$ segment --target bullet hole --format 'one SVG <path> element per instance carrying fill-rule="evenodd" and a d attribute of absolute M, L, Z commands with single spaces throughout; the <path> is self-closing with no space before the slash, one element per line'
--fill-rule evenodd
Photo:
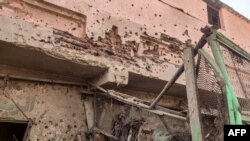
<path fill-rule="evenodd" d="M 132 31 L 128 32 L 131 34 L 132 34 Z"/>
<path fill-rule="evenodd" d="M 159 17 L 163 16 L 161 15 L 160 13 Z"/>
<path fill-rule="evenodd" d="M 73 112 L 72 117 L 76 117 L 76 113 L 74 113 Z"/>
<path fill-rule="evenodd" d="M 134 7 L 134 4 L 131 4 L 132 7 Z"/>
<path fill-rule="evenodd" d="M 157 26 L 153 25 L 154 28 Z"/>
<path fill-rule="evenodd" d="M 100 21 L 98 20 L 95 21 L 98 23 L 100 23 Z"/>
<path fill-rule="evenodd" d="M 165 28 L 163 31 L 166 32 Z"/>
<path fill-rule="evenodd" d="M 157 17 L 157 14 L 154 14 L 155 17 Z"/>
<path fill-rule="evenodd" d="M 138 32 L 135 32 L 135 35 L 138 36 Z"/>
<path fill-rule="evenodd" d="M 102 21 L 105 21 L 104 17 L 103 19 L 102 17 Z"/>
<path fill-rule="evenodd" d="M 159 25 L 162 26 L 162 24 Z"/>
<path fill-rule="evenodd" d="M 139 13 L 138 16 L 141 16 Z"/>
<path fill-rule="evenodd" d="M 158 35 L 158 33 L 155 33 L 155 35 Z"/>
<path fill-rule="evenodd" d="M 76 23 L 78 24 L 78 28 L 81 28 L 81 23 Z"/>
<path fill-rule="evenodd" d="M 72 125 L 67 125 L 68 131 L 70 131 L 72 127 L 70 126 Z"/>
<path fill-rule="evenodd" d="M 178 24 L 174 24 L 175 28 L 177 25 Z"/>
<path fill-rule="evenodd" d="M 74 128 L 77 128 L 77 125 L 74 125 Z"/>
<path fill-rule="evenodd" d="M 75 28 L 70 29 L 73 30 L 73 31 L 77 29 Z"/>
<path fill-rule="evenodd" d="M 45 126 L 45 129 L 49 128 L 47 127 L 49 126 Z"/>

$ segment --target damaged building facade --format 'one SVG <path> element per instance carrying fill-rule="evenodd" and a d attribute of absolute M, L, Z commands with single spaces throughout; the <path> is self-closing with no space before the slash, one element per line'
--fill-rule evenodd
<path fill-rule="evenodd" d="M 1 88 L 0 101 L 0 137 L 6 140 L 14 139 L 21 140 L 26 139 L 32 141 L 107 141 L 111 140 L 130 141 L 191 141 L 191 135 L 187 113 L 188 109 L 185 76 L 181 75 L 174 85 L 166 92 L 154 109 L 147 108 L 164 86 L 183 63 L 183 49 L 196 46 L 203 33 L 199 30 L 207 26 L 214 25 L 222 33 L 245 50 L 250 52 L 250 42 L 249 38 L 250 26 L 250 21 L 228 6 L 217 0 L 135 0 L 17 0 L 0 0 L 0 84 Z M 202 119 L 206 140 L 221 140 L 222 131 L 215 130 L 216 120 L 210 114 L 203 114 Z M 203 97 L 201 108 L 205 109 L 206 113 L 212 112 L 207 107 L 210 103 Z M 209 46 L 204 46 L 207 51 Z"/>

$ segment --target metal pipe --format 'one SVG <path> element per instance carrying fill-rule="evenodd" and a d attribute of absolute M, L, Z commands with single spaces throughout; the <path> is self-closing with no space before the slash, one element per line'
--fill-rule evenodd
<path fill-rule="evenodd" d="M 83 83 L 79 82 L 70 82 L 66 81 L 54 80 L 50 79 L 52 80 L 39 78 L 29 77 L 22 76 L 12 75 L 4 74 L 0 74 L 0 78 L 7 78 L 5 77 L 10 78 L 16 80 L 32 81 L 38 82 L 51 83 L 56 84 L 71 85 L 78 86 L 82 86 L 84 85 L 84 81 Z"/>
<path fill-rule="evenodd" d="M 201 68 L 199 68 L 201 61 L 201 56 L 202 55 L 198 54 L 196 66 L 196 68 L 195 73 L 197 77 L 198 75 L 200 70 L 199 69 Z"/>
<path fill-rule="evenodd" d="M 166 84 L 162 90 L 154 100 L 151 104 L 149 108 L 151 109 L 155 107 L 155 106 L 160 100 L 166 91 L 168 91 L 171 87 L 176 81 L 179 77 L 184 71 L 184 65 L 182 65 L 177 71 L 174 75 Z M 194 49 L 194 56 L 198 53 L 198 49 L 203 47 L 207 42 L 206 40 L 206 36 L 204 35 L 203 35 L 197 44 Z"/>

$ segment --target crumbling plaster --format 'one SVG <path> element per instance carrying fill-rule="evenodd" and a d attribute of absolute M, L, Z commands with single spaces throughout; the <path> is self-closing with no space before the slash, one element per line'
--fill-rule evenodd
<path fill-rule="evenodd" d="M 177 68 L 175 65 L 164 62 L 160 64 L 155 62 L 150 59 L 136 58 L 133 60 L 126 60 L 121 56 L 110 55 L 110 53 L 104 50 L 99 50 L 98 46 L 102 47 L 102 43 L 96 43 L 91 41 L 78 39 L 77 38 L 74 40 L 81 42 L 82 44 L 79 49 L 72 49 L 72 44 L 63 42 L 62 38 L 58 38 L 59 34 L 54 33 L 58 30 L 53 30 L 52 28 L 37 26 L 37 25 L 20 20 L 12 19 L 5 16 L 0 16 L 2 23 L 0 33 L 1 33 L 0 38 L 2 40 L 8 42 L 12 44 L 19 45 L 19 47 L 26 48 L 38 51 L 41 51 L 48 55 L 64 60 L 70 60 L 73 62 L 78 63 L 83 65 L 96 66 L 103 68 L 108 68 L 110 67 L 120 71 L 127 71 L 145 75 L 146 76 L 156 78 L 162 78 L 168 80 L 171 76 L 165 75 L 175 71 Z M 62 34 L 61 37 L 73 37 L 66 34 Z M 182 81 L 184 79 L 180 79 L 180 84 Z M 65 48 L 61 47 L 65 45 Z M 98 52 L 98 55 L 95 53 Z M 168 68 L 168 71 L 165 70 Z"/>
<path fill-rule="evenodd" d="M 30 0 L 11 1 L 1 0 L 1 10 L 5 16 L 1 16 L 3 25 L 0 31 L 1 33 L 0 38 L 4 41 L 26 48 L 31 48 L 38 51 L 41 51 L 48 55 L 64 60 L 69 60 L 82 65 L 99 67 L 104 69 L 111 69 L 107 72 L 118 71 L 110 76 L 108 82 L 127 85 L 130 73 L 133 73 L 156 79 L 168 81 L 182 62 L 182 52 L 184 48 L 194 46 L 202 34 L 199 29 L 207 24 L 207 20 L 206 3 L 197 0 L 196 4 L 199 8 L 192 6 L 187 6 L 187 1 L 181 2 L 179 1 L 171 2 L 167 0 L 159 1 L 143 1 L 139 2 L 129 1 L 69 1 L 55 1 L 51 0 L 41 1 L 34 1 L 41 5 L 45 3 L 53 7 L 59 6 L 59 9 L 69 10 L 69 12 L 80 16 L 84 20 L 81 27 L 76 26 L 77 22 L 68 17 L 61 17 L 40 9 L 35 9 L 29 6 Z M 221 31 L 233 39 L 232 35 L 245 35 L 250 23 L 241 19 L 237 20 L 237 15 L 230 13 L 228 9 L 224 7 L 221 10 L 224 27 Z M 236 43 L 244 42 L 243 47 L 247 45 L 249 41 L 245 38 L 237 38 Z M 245 23 L 241 26 L 237 26 L 237 30 L 229 24 L 233 20 L 236 24 Z M 177 81 L 180 85 L 185 83 L 183 76 Z M 27 14 L 20 14 L 19 10 Z M 104 77 L 100 79 L 105 78 L 103 84 L 107 79 Z M 82 26 L 86 26 L 85 30 Z M 87 36 L 84 36 L 86 31 Z"/>

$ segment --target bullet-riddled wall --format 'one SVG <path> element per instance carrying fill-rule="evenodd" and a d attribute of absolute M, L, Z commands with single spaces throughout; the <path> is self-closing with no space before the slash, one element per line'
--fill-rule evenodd
<path fill-rule="evenodd" d="M 198 40 L 202 35 L 200 28 L 208 25 L 207 4 L 201 0 L 127 0 L 45 0 L 41 1 L 31 0 L 0 0 L 0 19 L 4 22 L 0 22 L 0 40 L 7 46 L 1 46 L 3 59 L 1 60 L 3 64 L 37 69 L 42 68 L 49 71 L 62 72 L 59 68 L 66 69 L 67 75 L 71 75 L 80 79 L 86 78 L 90 79 L 99 75 L 109 68 L 119 73 L 114 77 L 119 79 L 118 84 L 123 83 L 120 79 L 129 80 L 126 89 L 137 87 L 142 91 L 148 89 L 154 89 L 156 93 L 173 74 L 182 62 L 182 52 L 184 48 L 195 45 Z M 32 82 L 18 82 L 11 80 L 5 91 L 9 95 L 14 98 L 28 116 L 36 122 L 31 129 L 30 140 L 45 139 L 72 140 L 78 134 L 85 138 L 84 134 L 88 127 L 87 123 L 92 119 L 93 107 L 88 112 L 83 106 L 83 101 L 78 87 L 50 84 L 44 84 Z M 220 31 L 245 49 L 249 51 L 250 42 L 248 38 L 248 34 L 250 30 L 249 20 L 245 19 L 227 6 L 223 6 L 220 10 L 220 15 L 222 26 Z M 77 63 L 69 73 L 70 68 L 65 67 L 61 61 L 60 67 L 54 65 L 56 61 L 49 61 L 45 62 L 38 56 L 34 55 L 31 57 L 18 57 L 18 53 L 34 54 L 26 50 L 20 52 L 23 48 L 30 49 L 30 48 L 55 58 Z M 16 107 L 3 94 L 0 98 L 0 110 L 1 117 L 6 118 L 25 119 L 21 113 L 17 111 Z M 113 103 L 109 102 L 105 105 L 107 109 L 114 109 L 117 113 L 124 108 L 124 104 L 120 108 L 109 106 Z M 185 89 L 181 86 L 174 89 L 180 90 L 176 93 L 184 93 Z M 11 48 L 13 44 L 19 52 L 12 57 L 7 58 L 15 53 L 15 49 Z M 179 128 L 184 128 L 184 122 L 177 122 Z M 155 95 L 151 93 L 146 99 L 150 101 Z M 178 82 L 183 85 L 185 81 L 182 77 Z M 51 63 L 52 69 L 46 67 L 46 63 Z M 142 92 L 141 97 L 148 96 L 150 94 Z M 105 120 L 107 113 L 101 109 Z M 30 61 L 35 67 L 26 65 Z M 12 62 L 2 61 L 9 58 Z M 124 92 L 132 95 L 130 91 L 125 90 Z M 121 77 L 116 77 L 121 71 L 122 73 Z M 151 134 L 151 129 L 144 132 Z M 43 66 L 37 64 L 37 62 L 43 64 Z M 132 108 L 135 112 L 138 109 Z M 90 113 L 90 118 L 86 115 Z M 112 123 L 111 118 L 108 123 Z M 7 50 L 10 46 L 11 51 Z"/>
<path fill-rule="evenodd" d="M 11 80 L 7 82 L 7 85 L 1 80 L 0 84 L 2 89 L 4 87 L 4 93 L 1 89 L 0 102 L 0 115 L 1 119 L 18 120 L 32 120 L 32 125 L 28 139 L 35 141 L 55 140 L 66 141 L 75 140 L 77 135 L 79 135 L 85 138 L 84 132 L 87 131 L 86 116 L 83 101 L 78 87 L 52 84 L 41 83 L 37 82 L 29 82 L 17 81 Z M 12 98 L 15 103 L 11 100 Z M 16 103 L 18 107 L 14 104 Z M 23 116 L 22 112 L 25 114 Z"/>

